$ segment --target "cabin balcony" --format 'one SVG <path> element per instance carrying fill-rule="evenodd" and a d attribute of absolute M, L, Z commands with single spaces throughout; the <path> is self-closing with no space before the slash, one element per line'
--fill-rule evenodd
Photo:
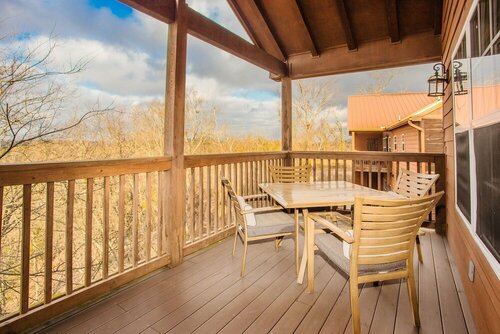
<path fill-rule="evenodd" d="M 235 216 L 219 178 L 223 174 L 232 180 L 239 194 L 259 194 L 259 183 L 270 181 L 269 165 L 311 164 L 313 181 L 351 180 L 357 161 L 368 161 L 372 164 L 409 163 L 443 174 L 444 156 L 440 154 L 406 154 L 358 152 L 291 152 L 249 153 L 184 156 L 185 177 L 184 220 L 171 222 L 182 228 L 182 258 L 178 266 L 172 263 L 175 242 L 171 236 L 166 187 L 171 169 L 170 157 L 123 160 L 14 165 L 0 165 L 3 220 L 17 218 L 23 226 L 15 237 L 19 240 L 15 253 L 19 253 L 18 276 L 8 281 L 12 285 L 10 313 L 4 315 L 0 325 L 0 332 L 34 329 L 49 332 L 161 332 L 277 332 L 351 332 L 348 279 L 318 253 L 316 264 L 316 293 L 307 293 L 305 285 L 297 284 L 293 263 L 293 239 L 286 239 L 282 249 L 276 253 L 273 241 L 249 245 L 247 275 L 240 279 L 241 246 L 237 245 L 236 257 L 231 255 Z M 429 218 L 436 220 L 423 238 L 424 262 L 416 264 L 423 331 L 435 333 L 448 330 L 475 331 L 446 240 L 441 234 L 445 231 L 443 201 Z M 376 333 L 417 331 L 412 324 L 404 279 L 378 285 L 365 284 L 361 291 L 361 308 L 363 331 Z M 440 178 L 432 192 L 444 188 L 444 178 Z M 40 245 L 30 243 L 34 236 L 45 241 Z M 2 245 L 2 257 L 14 251 Z"/>

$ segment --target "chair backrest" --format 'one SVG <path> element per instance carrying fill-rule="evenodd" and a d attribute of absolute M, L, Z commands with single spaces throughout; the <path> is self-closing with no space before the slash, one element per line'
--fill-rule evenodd
<path fill-rule="evenodd" d="M 221 175 L 220 179 L 223 186 L 227 191 L 231 200 L 234 198 L 236 201 L 236 194 L 230 181 L 226 177 Z"/>
<path fill-rule="evenodd" d="M 354 242 L 352 246 L 350 274 L 358 276 L 358 265 L 382 265 L 406 260 L 408 265 L 412 269 L 413 250 L 417 233 L 423 222 L 445 192 L 440 192 L 435 194 L 418 198 L 390 200 L 377 199 L 366 197 L 355 198 L 353 230 Z"/>
<path fill-rule="evenodd" d="M 221 175 L 220 179 L 223 186 L 227 191 L 230 199 L 231 203 L 235 210 L 236 224 L 236 226 L 240 226 L 246 230 L 246 221 L 245 216 L 242 212 L 244 209 L 241 204 L 235 191 L 234 190 L 232 185 L 230 181 L 225 177 Z"/>
<path fill-rule="evenodd" d="M 304 183 L 310 181 L 311 165 L 307 164 L 308 165 L 294 166 L 281 166 L 271 165 L 270 170 L 273 182 L 286 183 Z"/>
<path fill-rule="evenodd" d="M 419 173 L 404 169 L 400 169 L 400 172 L 396 184 L 394 191 L 395 192 L 406 197 L 412 198 L 415 197 L 420 197 L 426 195 L 437 180 L 439 178 L 439 174 L 427 174 Z"/>

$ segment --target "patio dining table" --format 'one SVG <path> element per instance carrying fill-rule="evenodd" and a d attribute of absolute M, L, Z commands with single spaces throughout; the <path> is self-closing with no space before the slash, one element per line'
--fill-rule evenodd
<path fill-rule="evenodd" d="M 319 182 L 297 183 L 262 183 L 258 186 L 280 205 L 284 208 L 294 210 L 295 227 L 298 232 L 299 226 L 299 214 L 301 209 L 306 209 L 328 207 L 350 206 L 354 204 L 354 199 L 359 196 L 381 198 L 402 198 L 397 194 L 373 189 L 345 181 L 323 181 Z M 315 231 L 307 231 L 307 224 L 304 223 L 304 231 L 305 237 L 303 254 L 300 267 L 298 267 L 299 259 L 299 250 L 297 246 L 295 252 L 296 272 L 298 275 L 298 283 L 302 284 L 303 278 L 307 263 L 307 239 L 314 240 L 313 238 L 308 238 L 309 233 L 315 234 Z"/>

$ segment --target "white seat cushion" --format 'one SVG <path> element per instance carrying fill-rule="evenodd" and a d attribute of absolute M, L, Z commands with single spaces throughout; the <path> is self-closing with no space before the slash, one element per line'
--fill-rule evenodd
<path fill-rule="evenodd" d="M 250 213 L 243 214 L 247 226 L 256 226 L 257 224 L 255 217 L 255 216 L 254 212 Z M 237 199 L 241 209 L 246 211 L 247 210 L 252 210 L 253 208 L 250 204 L 246 203 L 246 202 L 242 196 L 236 196 Z"/>
<path fill-rule="evenodd" d="M 248 236 L 260 236 L 265 235 L 285 233 L 290 233 L 295 231 L 294 223 L 294 219 L 286 213 L 282 212 L 272 212 L 268 213 L 263 213 L 255 215 L 256 222 L 256 226 L 248 226 Z"/>

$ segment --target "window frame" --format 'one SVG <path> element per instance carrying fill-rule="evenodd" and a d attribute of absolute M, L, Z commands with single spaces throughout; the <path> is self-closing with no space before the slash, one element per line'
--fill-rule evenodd
<path fill-rule="evenodd" d="M 394 149 L 395 153 L 397 150 L 397 137 L 395 134 L 393 138 Z"/>
<path fill-rule="evenodd" d="M 455 166 L 454 171 L 454 205 L 459 219 L 464 224 L 495 273 L 498 279 L 500 279 L 500 263 L 495 257 L 477 233 L 477 213 L 478 205 L 477 201 L 476 158 L 474 140 L 474 129 L 483 127 L 489 125 L 500 123 L 500 111 L 497 111 L 485 117 L 486 120 L 480 118 L 478 123 L 473 121 L 472 99 L 472 88 L 474 87 L 471 81 L 471 90 L 468 102 L 469 107 L 467 111 L 467 117 L 468 121 L 466 126 L 460 125 L 459 132 L 468 132 L 469 136 L 469 155 L 470 177 L 470 213 L 471 217 L 470 222 L 462 212 L 457 203 L 457 193 L 456 189 L 457 185 L 456 154 L 456 140 L 455 136 L 457 132 L 456 121 L 455 97 L 453 88 L 454 86 L 454 79 L 452 74 L 450 82 L 452 86 L 453 120 L 453 162 Z M 471 38 L 470 30 L 471 20 L 475 13 L 478 12 L 478 23 L 480 26 L 479 13 L 479 0 L 474 0 L 456 44 L 452 52 L 451 63 L 452 65 L 464 37 L 466 38 L 466 51 L 467 59 L 472 59 Z M 494 34 L 492 6 L 493 8 L 492 0 L 488 0 L 488 4 L 490 11 L 490 17 L 489 21 L 491 38 L 489 44 L 477 58 L 485 57 L 492 50 L 497 42 L 500 41 L 500 31 Z M 467 64 L 470 65 L 468 70 L 471 80 L 473 75 L 473 68 L 472 64 Z M 478 27 L 478 40 L 482 38 L 480 33 L 481 27 Z"/>
<path fill-rule="evenodd" d="M 401 146 L 402 152 L 405 152 L 405 134 L 402 134 L 401 137 Z"/>

